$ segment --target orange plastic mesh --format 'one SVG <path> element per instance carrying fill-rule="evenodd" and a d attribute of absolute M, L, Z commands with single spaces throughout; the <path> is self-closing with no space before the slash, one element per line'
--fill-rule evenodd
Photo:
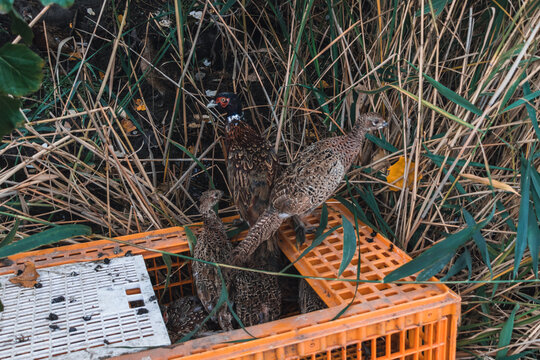
<path fill-rule="evenodd" d="M 121 356 L 117 359 L 220 359 L 269 360 L 279 359 L 296 360 L 303 359 L 436 360 L 455 359 L 457 324 L 460 313 L 460 298 L 442 284 L 423 285 L 417 284 L 402 285 L 365 283 L 359 284 L 354 302 L 340 317 L 336 317 L 355 295 L 355 282 L 308 280 L 330 308 L 287 318 L 248 328 L 249 334 L 241 329 L 193 340 L 167 348 L 158 348 Z M 11 273 L 22 267 L 23 261 L 33 261 L 38 268 L 80 261 L 92 261 L 131 254 L 143 254 L 157 296 L 161 296 L 165 287 L 167 268 L 159 253 L 124 244 L 103 240 L 29 252 L 12 256 L 0 263 L 0 274 Z M 360 279 L 381 279 L 388 273 L 408 260 L 408 256 L 379 235 L 370 240 L 371 229 L 362 226 L 359 239 L 361 268 Z M 341 262 L 343 230 L 339 229 L 295 265 L 300 273 L 307 276 L 336 277 Z M 176 227 L 151 232 L 124 236 L 117 239 L 148 248 L 189 255 L 189 245 L 183 227 Z M 194 293 L 190 262 L 172 256 L 173 263 L 171 281 L 163 299 L 165 303 L 176 297 Z M 295 248 L 295 233 L 287 222 L 280 230 L 280 246 L 289 258 L 294 259 L 299 253 Z M 354 220 L 348 210 L 334 201 L 329 201 L 329 227 L 340 224 L 342 213 L 354 224 Z M 357 254 L 341 277 L 356 279 Z M 306 219 L 313 225 L 318 225 L 320 213 L 316 212 Z M 237 217 L 223 218 L 228 228 Z M 196 235 L 201 223 L 189 225 Z M 247 230 L 236 236 L 235 241 L 244 238 Z"/>
<path fill-rule="evenodd" d="M 349 303 L 357 293 L 353 303 L 361 303 L 369 310 L 376 310 L 410 302 L 446 293 L 448 289 L 443 285 L 405 284 L 359 283 L 357 290 L 355 282 L 339 281 L 327 281 L 308 279 L 310 284 L 328 306 L 335 306 Z M 389 273 L 411 258 L 378 233 L 372 236 L 373 230 L 359 221 L 357 245 L 357 250 L 351 262 L 342 274 L 341 278 L 355 280 L 357 275 L 358 261 L 358 247 L 360 250 L 360 280 L 381 280 Z M 341 263 L 343 248 L 343 228 L 340 227 L 325 239 L 322 243 L 296 262 L 295 266 L 303 276 L 334 278 L 338 278 L 338 273 Z M 309 245 L 313 239 L 313 234 L 308 235 L 305 243 L 297 250 L 294 230 L 289 222 L 280 228 L 280 246 L 283 251 L 290 261 L 295 261 Z M 341 215 L 346 216 L 353 225 L 355 220 L 347 209 L 337 201 L 328 201 L 328 221 L 327 230 L 341 223 Z M 320 208 L 303 220 L 314 226 L 319 224 L 320 214 Z M 412 281 L 415 277 L 407 277 L 403 281 Z"/>
<path fill-rule="evenodd" d="M 358 359 L 373 360 L 404 359 L 411 360 L 416 359 L 431 360 L 444 359 L 446 352 L 446 339 L 448 323 L 448 318 L 443 318 L 439 321 L 421 326 L 409 328 L 403 331 L 399 331 L 365 340 L 353 342 L 347 345 L 319 352 L 306 356 L 300 357 L 299 360 L 317 360 L 322 359 L 341 360 Z"/>
<path fill-rule="evenodd" d="M 117 257 L 133 255 L 143 255 L 156 294 L 165 304 L 181 296 L 191 295 L 195 293 L 193 285 L 190 262 L 177 257 L 171 257 L 172 264 L 167 293 L 163 295 L 166 286 L 167 272 L 167 267 L 159 252 L 153 252 L 145 249 L 159 250 L 177 254 L 190 255 L 187 236 L 183 227 L 173 227 L 160 230 L 123 236 L 115 238 L 125 243 L 119 243 L 103 240 L 33 251 L 14 255 L 0 263 L 0 275 L 13 272 L 23 267 L 25 261 L 32 261 L 39 268 L 84 261 L 94 261 Z M 222 219 L 227 230 L 231 230 L 234 222 L 238 217 L 234 216 Z M 199 233 L 202 223 L 196 223 L 189 226 L 195 236 Z M 243 231 L 232 239 L 236 241 L 246 236 L 248 231 Z M 131 246 L 126 243 L 134 244 L 138 246 Z"/>

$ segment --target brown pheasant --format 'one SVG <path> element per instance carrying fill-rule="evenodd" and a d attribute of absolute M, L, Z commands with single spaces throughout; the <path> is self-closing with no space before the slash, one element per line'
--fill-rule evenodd
<path fill-rule="evenodd" d="M 299 286 L 299 305 L 301 314 L 307 313 L 323 309 L 327 307 L 326 305 L 305 279 L 301 279 Z"/>
<path fill-rule="evenodd" d="M 195 245 L 193 254 L 195 258 L 218 263 L 229 263 L 232 245 L 228 239 L 222 222 L 212 208 L 218 203 L 224 193 L 219 190 L 209 190 L 202 194 L 200 200 L 200 211 L 203 216 L 203 221 L 204 225 Z M 210 313 L 216 305 L 221 293 L 222 283 L 217 270 L 214 266 L 197 261 L 193 261 L 192 267 L 194 280 L 197 290 L 198 296 L 206 310 Z M 221 308 L 216 312 L 217 321 L 222 329 L 227 331 L 232 329 L 232 315 L 229 311 L 226 304 L 223 304 Z M 228 272 L 223 271 L 222 273 L 225 278 Z"/>
<path fill-rule="evenodd" d="M 261 214 L 266 210 L 274 180 L 279 171 L 279 166 L 276 155 L 270 143 L 245 121 L 240 97 L 236 94 L 228 92 L 223 92 L 218 94 L 210 104 L 210 107 L 217 107 L 226 113 L 227 119 L 225 143 L 227 155 L 227 173 L 234 201 L 239 210 L 241 216 L 251 227 L 255 224 Z M 296 231 L 301 242 L 305 241 L 305 233 L 314 230 L 306 227 L 299 217 L 294 216 L 293 220 Z M 267 255 L 269 250 L 272 254 L 277 254 L 277 237 L 271 237 L 266 247 L 259 250 L 258 259 Z"/>
<path fill-rule="evenodd" d="M 361 150 L 366 132 L 385 127 L 386 123 L 380 115 L 375 113 L 370 113 L 359 116 L 351 132 L 347 135 L 335 137 L 316 142 L 301 152 L 293 162 L 277 177 L 270 197 L 269 206 L 250 230 L 247 236 L 234 250 L 233 264 L 243 264 L 251 255 L 260 244 L 270 238 L 285 219 L 295 215 L 300 216 L 308 214 L 318 207 L 331 196 L 338 187 L 352 163 Z"/>
<path fill-rule="evenodd" d="M 244 271 L 235 271 L 233 283 L 234 300 L 236 313 L 245 327 L 276 320 L 281 315 L 281 300 L 282 294 L 276 276 L 261 273 Z"/>
<path fill-rule="evenodd" d="M 227 173 L 234 201 L 238 208 L 241 216 L 249 225 L 253 225 L 268 206 L 268 202 L 273 182 L 279 167 L 276 155 L 268 141 L 263 137 L 244 120 L 241 100 L 236 94 L 224 92 L 217 95 L 212 105 L 216 104 L 220 110 L 226 112 L 227 116 L 226 135 L 225 139 L 227 155 Z M 232 275 L 232 291 L 237 313 L 244 326 L 249 326 L 274 320 L 281 314 L 281 291 L 275 276 L 252 272 L 236 271 Z M 250 267 L 269 270 L 276 270 L 279 265 L 277 242 L 277 236 L 272 236 L 265 246 L 260 246 L 249 262 Z"/>
<path fill-rule="evenodd" d="M 194 296 L 186 296 L 178 299 L 169 305 L 161 306 L 163 317 L 172 343 L 175 343 L 186 335 L 195 330 L 204 321 L 208 314 L 198 298 Z M 204 323 L 194 336 L 195 337 L 199 337 L 209 330 L 208 323 Z"/>
<path fill-rule="evenodd" d="M 244 120 L 241 101 L 237 94 L 224 92 L 217 95 L 212 105 L 216 104 L 219 109 L 227 113 L 226 134 L 225 138 L 227 157 L 227 174 L 234 201 L 238 208 L 241 216 L 251 226 L 255 224 L 260 216 L 267 208 L 271 190 L 275 177 L 278 171 L 278 164 L 276 155 L 268 141 L 263 137 Z M 267 248 L 262 250 L 269 250 L 274 253 L 277 251 L 276 237 L 267 243 Z"/>

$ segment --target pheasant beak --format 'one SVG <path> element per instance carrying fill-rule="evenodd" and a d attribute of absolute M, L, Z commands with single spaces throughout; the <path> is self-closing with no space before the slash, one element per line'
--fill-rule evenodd
<path fill-rule="evenodd" d="M 216 107 L 219 105 L 214 101 L 216 100 L 211 100 L 207 105 L 206 104 L 207 108 L 211 109 Z"/>
<path fill-rule="evenodd" d="M 388 126 L 388 122 L 384 121 L 380 122 L 381 121 L 377 122 L 373 122 L 373 125 L 375 129 L 380 129 L 384 128 Z"/>

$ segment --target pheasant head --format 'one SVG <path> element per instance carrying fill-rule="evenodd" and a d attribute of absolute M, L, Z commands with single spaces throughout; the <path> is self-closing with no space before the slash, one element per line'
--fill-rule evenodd
<path fill-rule="evenodd" d="M 237 94 L 229 92 L 224 92 L 217 94 L 214 100 L 208 104 L 208 107 L 213 107 L 217 108 L 221 112 L 225 112 L 227 116 L 227 121 L 230 122 L 242 119 L 243 115 L 242 102 L 240 98 Z"/>
<path fill-rule="evenodd" d="M 216 205 L 222 197 L 223 195 L 223 191 L 219 190 L 208 190 L 201 195 L 200 199 L 200 203 L 199 207 L 202 214 L 206 214 L 211 212 L 214 205 Z"/>
<path fill-rule="evenodd" d="M 388 124 L 380 114 L 376 113 L 366 113 L 360 115 L 356 120 L 354 127 L 350 135 L 354 137 L 358 137 L 363 138 L 366 133 L 386 127 Z"/>

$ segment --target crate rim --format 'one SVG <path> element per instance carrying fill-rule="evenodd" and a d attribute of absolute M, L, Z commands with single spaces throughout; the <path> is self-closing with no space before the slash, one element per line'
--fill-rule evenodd
<path fill-rule="evenodd" d="M 237 329 L 230 332 L 216 334 L 161 348 L 150 349 L 135 353 L 121 355 L 114 358 L 119 360 L 171 358 L 180 357 L 187 359 L 218 359 L 233 358 L 266 350 L 304 342 L 325 335 L 342 333 L 352 328 L 372 325 L 383 321 L 410 316 L 417 316 L 425 311 L 433 311 L 437 313 L 434 322 L 448 316 L 460 316 L 460 297 L 448 287 L 432 278 L 441 292 L 435 295 L 409 302 L 369 311 L 360 312 L 362 304 L 354 304 L 338 319 L 332 320 L 338 312 L 343 309 L 343 304 L 306 314 L 302 314 L 247 328 L 250 333 L 261 337 L 251 341 L 232 344 L 223 344 L 227 342 L 249 338 L 248 334 L 242 329 Z M 108 252 L 105 257 L 123 257 L 127 250 L 133 250 L 133 255 L 144 252 L 146 259 L 161 256 L 158 252 L 150 253 L 137 247 L 122 244 L 109 240 L 97 240 L 89 242 L 69 245 L 41 250 L 35 250 L 18 254 L 8 257 L 14 263 L 0 268 L 0 274 L 12 273 L 18 269 L 20 264 L 29 258 L 85 249 L 91 246 L 98 248 L 108 247 L 110 249 L 117 247 L 124 249 L 123 253 L 115 254 Z M 117 237 L 118 240 L 127 241 L 135 239 L 147 239 L 152 236 L 161 235 L 172 237 L 176 234 L 184 233 L 184 225 Z M 84 261 L 94 261 L 99 259 L 92 258 L 75 258 L 61 259 L 53 264 L 49 262 L 35 265 L 38 269 L 55 265 Z M 346 207 L 336 200 L 332 199 L 326 203 L 335 208 L 350 220 L 354 221 L 354 217 Z M 170 242 L 177 252 L 189 251 L 188 240 Z M 231 222 L 239 216 L 224 217 L 223 222 Z M 399 248 L 394 248 L 409 261 L 409 256 Z M 392 243 L 378 234 L 378 239 L 387 244 Z M 201 226 L 201 222 L 185 225 L 191 227 Z M 251 344 L 247 348 L 244 344 Z M 389 313 L 393 316 L 389 319 Z"/>

